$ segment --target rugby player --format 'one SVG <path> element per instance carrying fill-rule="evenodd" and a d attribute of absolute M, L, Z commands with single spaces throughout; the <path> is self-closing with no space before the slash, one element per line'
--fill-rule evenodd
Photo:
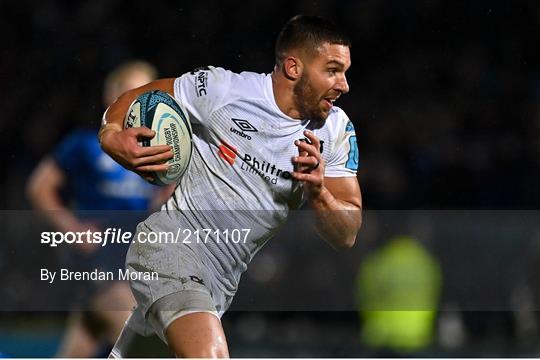
<path fill-rule="evenodd" d="M 350 90 L 345 75 L 350 66 L 350 40 L 333 24 L 323 18 L 299 15 L 288 21 L 278 36 L 275 49 L 276 64 L 272 74 L 236 73 L 216 67 L 200 68 L 176 78 L 158 80 L 124 94 L 106 111 L 99 135 L 103 150 L 125 167 L 145 177 L 151 177 L 150 172 L 166 170 L 168 166 L 162 162 L 172 157 L 170 146 L 139 147 L 137 142 L 140 137 L 154 137 L 154 132 L 147 128 L 122 129 L 122 123 L 129 105 L 138 95 L 151 90 L 165 90 L 186 107 L 192 124 L 194 149 L 189 168 L 179 180 L 175 192 L 159 212 L 152 215 L 137 227 L 138 234 L 165 231 L 211 229 L 209 241 L 192 241 L 188 243 L 133 243 L 128 251 L 126 266 L 134 271 L 154 271 L 160 274 L 157 281 L 134 280 L 130 283 L 138 304 L 110 356 L 123 357 L 134 333 L 155 332 L 178 357 L 228 357 L 228 348 L 219 318 L 232 302 L 241 275 L 254 255 L 285 221 L 289 212 L 307 201 L 317 218 L 316 227 L 320 235 L 334 248 L 349 248 L 353 245 L 361 225 L 361 193 L 357 178 L 358 154 L 354 128 L 344 111 L 333 105 L 338 98 Z M 216 235 L 219 231 L 250 228 L 248 240 L 237 244 L 220 241 Z"/>

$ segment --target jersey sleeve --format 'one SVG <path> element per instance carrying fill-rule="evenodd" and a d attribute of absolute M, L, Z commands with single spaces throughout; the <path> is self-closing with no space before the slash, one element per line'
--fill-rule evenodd
<path fill-rule="evenodd" d="M 329 160 L 327 162 L 325 172 L 325 176 L 330 177 L 349 177 L 356 176 L 359 162 L 359 154 L 355 130 L 352 123 L 345 113 L 341 111 L 340 118 L 340 127 L 338 130 L 338 134 L 334 148 Z"/>
<path fill-rule="evenodd" d="M 77 168 L 80 163 L 81 146 L 84 140 L 82 134 L 79 132 L 74 132 L 66 137 L 55 149 L 52 155 L 57 164 L 64 172 L 69 173 L 77 171 Z"/>
<path fill-rule="evenodd" d="M 189 112 L 191 122 L 194 123 L 204 124 L 207 120 L 212 112 L 219 108 L 223 101 L 230 87 L 232 74 L 230 71 L 220 68 L 209 66 L 210 67 L 199 68 L 184 74 L 176 79 L 174 85 L 174 93 L 175 97 Z"/>

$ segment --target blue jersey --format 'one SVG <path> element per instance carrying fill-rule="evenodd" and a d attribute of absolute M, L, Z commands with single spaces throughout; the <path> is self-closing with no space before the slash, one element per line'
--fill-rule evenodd
<path fill-rule="evenodd" d="M 136 174 L 123 168 L 108 155 L 101 150 L 95 132 L 88 130 L 78 130 L 69 135 L 56 149 L 53 156 L 58 165 L 66 174 L 67 182 L 73 201 L 73 207 L 78 210 L 148 210 L 151 198 L 155 193 L 155 187 L 146 182 Z"/>

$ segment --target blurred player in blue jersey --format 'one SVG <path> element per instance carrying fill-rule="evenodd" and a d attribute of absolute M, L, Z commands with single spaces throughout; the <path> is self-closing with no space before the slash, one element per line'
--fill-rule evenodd
<path fill-rule="evenodd" d="M 125 169 L 101 150 L 94 128 L 75 130 L 59 144 L 51 155 L 44 158 L 34 171 L 28 183 L 27 192 L 34 208 L 42 211 L 56 230 L 64 232 L 73 231 L 101 231 L 116 223 L 110 222 L 113 209 L 145 212 L 157 206 L 167 198 L 166 190 L 150 185 L 137 175 Z M 57 355 L 61 357 L 92 357 L 97 355 L 101 345 L 105 343 L 113 344 L 132 308 L 134 301 L 128 285 L 120 281 L 97 287 L 80 282 L 70 292 L 71 300 L 79 305 L 100 309 L 116 309 L 113 311 L 73 312 L 68 322 L 68 328 Z M 84 243 L 71 245 L 68 253 L 63 253 L 62 266 L 75 271 L 87 271 L 95 269 L 110 271 L 124 267 L 126 247 Z M 122 93 L 150 82 L 156 77 L 156 69 L 144 61 L 132 61 L 123 64 L 108 75 L 104 89 L 104 102 L 107 107 Z M 69 195 L 69 202 L 63 196 L 65 189 Z"/>

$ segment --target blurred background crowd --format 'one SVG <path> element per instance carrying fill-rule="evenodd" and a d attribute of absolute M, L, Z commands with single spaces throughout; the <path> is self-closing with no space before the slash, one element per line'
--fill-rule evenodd
<path fill-rule="evenodd" d="M 235 308 L 224 319 L 232 356 L 389 356 L 396 354 L 426 354 L 432 356 L 538 356 L 540 352 L 540 324 L 537 320 L 540 246 L 537 209 L 540 199 L 540 54 L 536 51 L 540 25 L 539 1 L 341 0 L 222 2 L 124 2 L 116 0 L 20 2 L 0 3 L 0 32 L 4 34 L 0 54 L 0 154 L 0 169 L 0 207 L 6 226 L 8 218 L 25 222 L 29 215 L 13 215 L 14 211 L 31 209 L 23 187 L 34 167 L 71 130 L 82 127 L 98 128 L 103 110 L 102 85 L 107 73 L 127 59 L 144 59 L 155 65 L 161 77 L 174 77 L 202 65 L 222 66 L 233 71 L 272 72 L 274 39 L 284 22 L 297 13 L 324 15 L 338 23 L 352 36 L 352 66 L 347 75 L 351 92 L 338 101 L 355 125 L 360 153 L 360 180 L 367 217 L 355 250 L 336 255 L 309 230 L 309 219 L 301 216 L 261 251 L 243 280 Z M 31 356 L 52 356 L 64 314 L 37 312 L 23 277 L 16 270 L 44 255 L 36 251 L 25 253 L 13 249 L 24 238 L 6 236 L 0 248 L 0 266 L 11 291 L 4 285 L 0 322 L 0 353 Z M 397 307 L 391 304 L 378 309 L 377 293 L 389 294 L 397 283 L 419 295 L 412 310 L 430 310 L 416 317 L 387 319 L 376 312 Z M 416 329 L 416 339 L 396 340 L 412 329 Z M 368 280 L 374 277 L 387 286 L 382 290 Z M 382 330 L 381 324 L 406 323 L 403 333 L 398 324 Z M 274 299 L 268 304 L 257 303 L 261 299 Z M 391 275 L 412 274 L 410 279 Z"/>

